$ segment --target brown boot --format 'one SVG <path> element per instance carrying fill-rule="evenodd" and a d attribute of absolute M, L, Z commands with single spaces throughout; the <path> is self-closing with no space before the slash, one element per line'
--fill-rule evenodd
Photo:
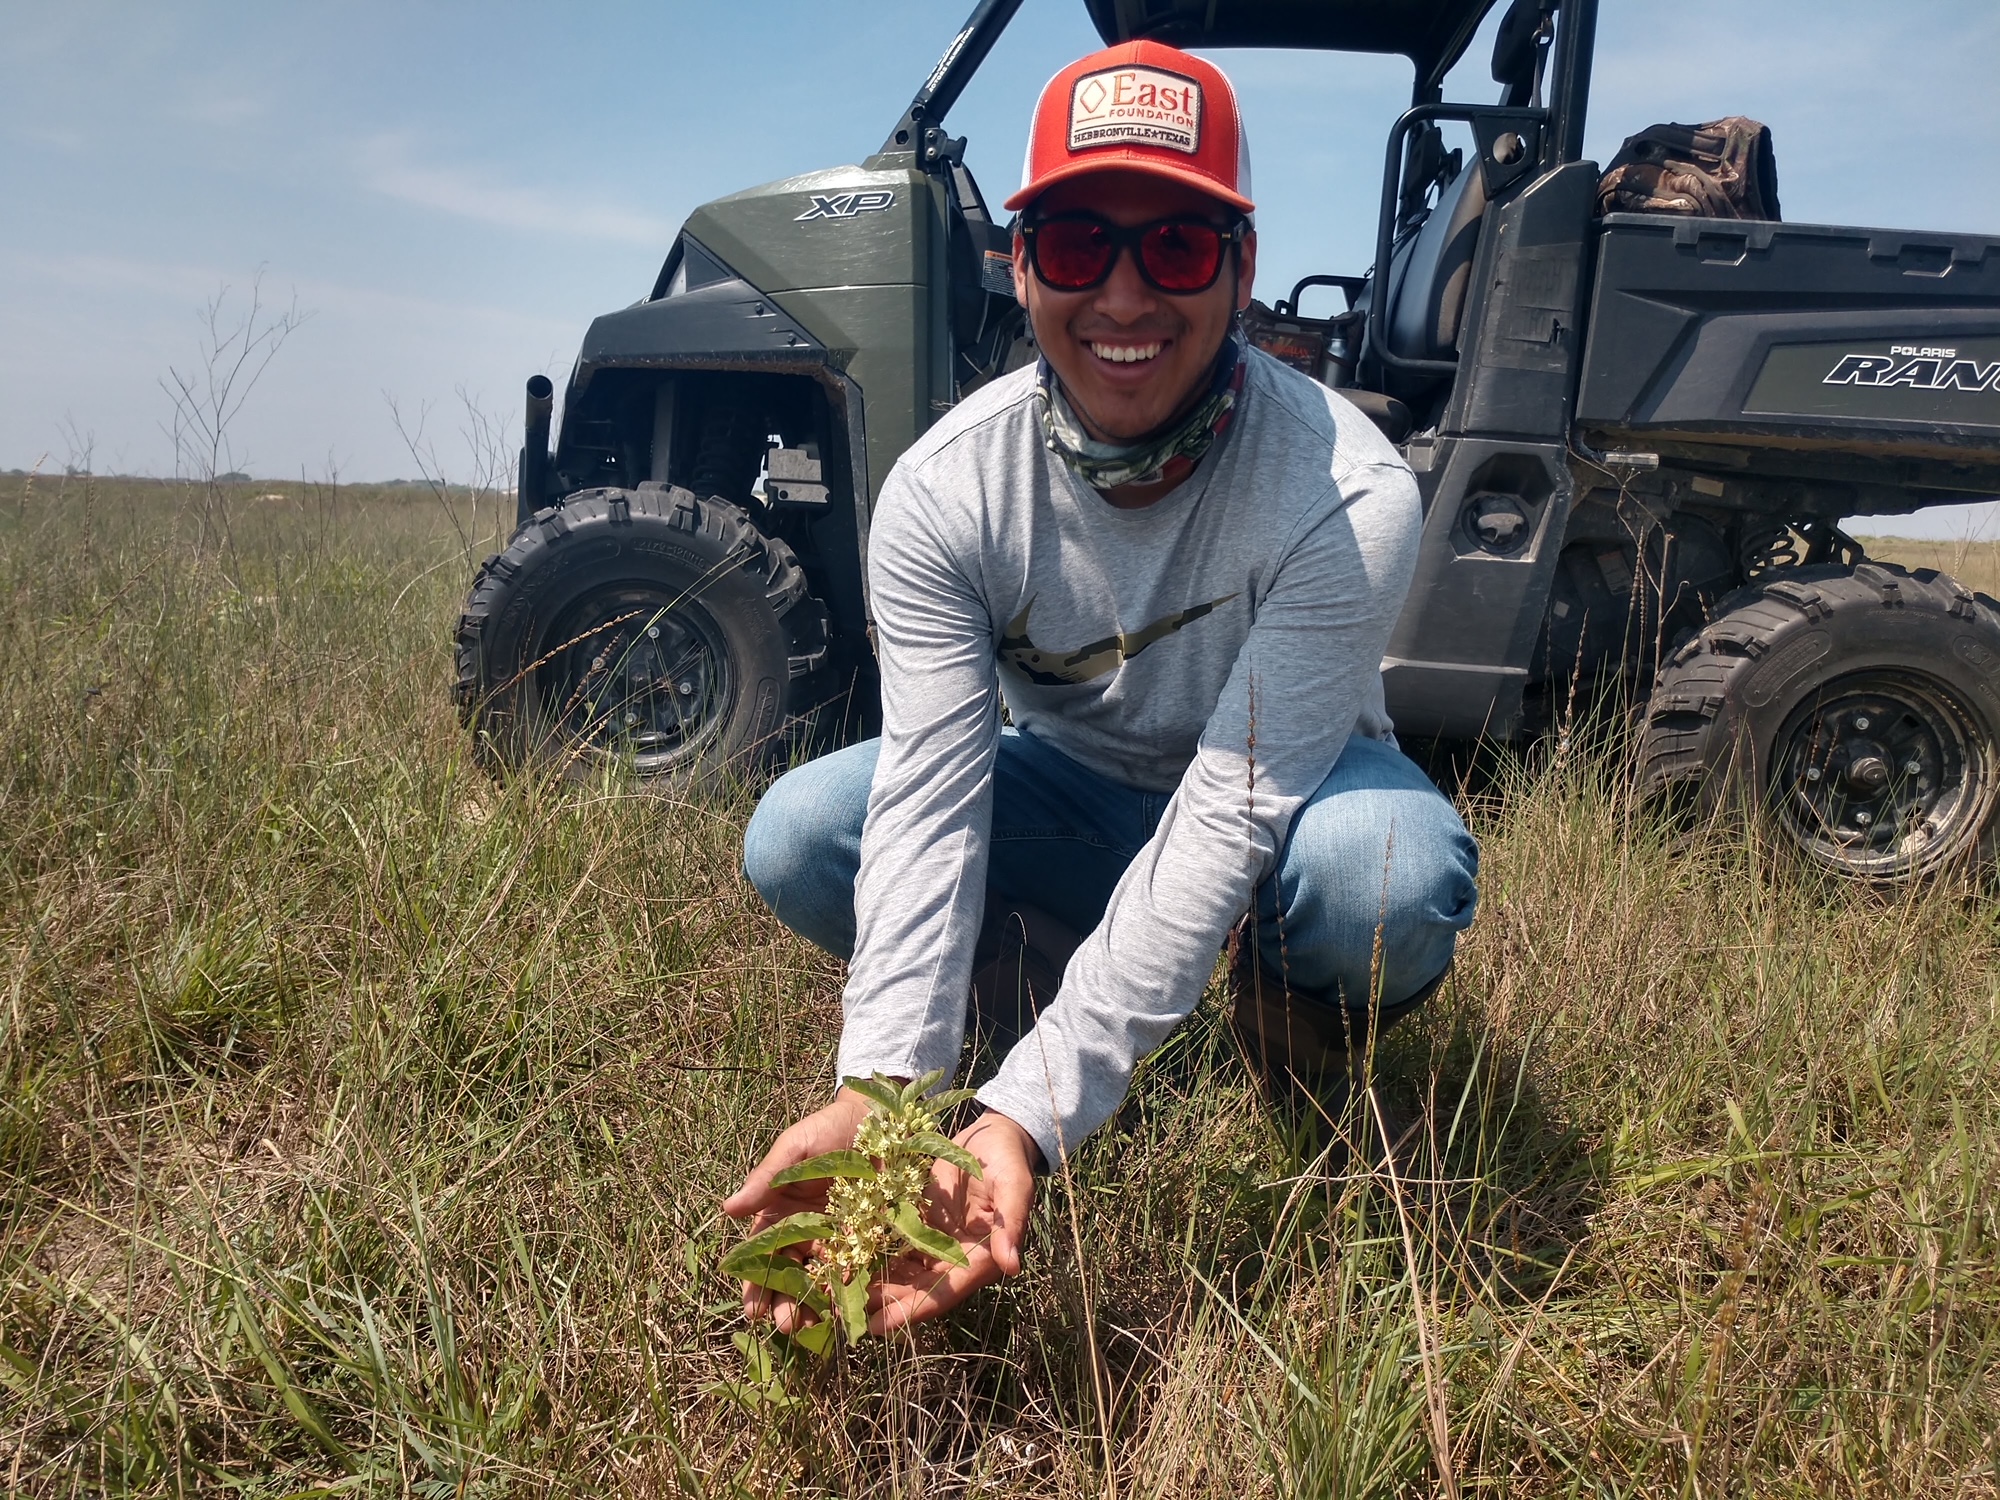
<path fill-rule="evenodd" d="M 1247 1061 L 1275 1097 L 1289 1099 L 1305 1096 L 1325 1099 L 1329 1094 L 1342 1093 L 1358 1060 L 1357 1036 L 1352 1035 L 1345 1006 L 1331 1005 L 1292 989 L 1257 960 L 1247 919 L 1230 932 L 1227 949 L 1232 1029 Z"/>
<path fill-rule="evenodd" d="M 1350 1083 L 1361 1070 L 1369 1040 L 1371 1013 L 1292 986 L 1261 962 L 1251 935 L 1251 918 L 1247 917 L 1230 932 L 1227 949 L 1232 1007 L 1232 1027 L 1247 1060 L 1277 1097 L 1309 1096 L 1328 1106 L 1344 1103 Z M 1410 998 L 1377 1010 L 1373 1020 L 1377 1035 L 1422 1004 L 1443 982 L 1442 972 Z"/>
<path fill-rule="evenodd" d="M 989 897 L 974 955 L 971 991 L 973 1028 L 998 1059 L 1030 1028 L 1041 1011 L 1053 1002 L 1068 962 L 1083 938 L 1040 908 Z"/>

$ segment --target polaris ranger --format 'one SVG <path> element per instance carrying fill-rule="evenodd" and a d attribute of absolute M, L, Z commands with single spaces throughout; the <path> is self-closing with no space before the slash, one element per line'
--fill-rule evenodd
<path fill-rule="evenodd" d="M 1494 51 L 1495 103 L 1446 102 L 1442 85 L 1496 0 L 1085 0 L 1107 44 L 1144 36 L 1189 48 L 1290 47 L 1401 54 L 1416 67 L 1413 106 L 1388 127 L 1373 269 L 1312 277 L 1250 321 L 1252 338 L 1345 393 L 1396 441 L 1420 479 L 1426 515 L 1416 580 L 1383 666 L 1390 713 L 1406 738 L 1520 741 L 1543 733 L 1573 705 L 1619 690 L 1646 704 L 1638 749 L 1648 790 L 1709 806 L 1747 796 L 1807 858 L 1839 872 L 1892 880 L 1993 856 L 2000 825 L 2000 607 L 1942 575 L 1870 562 L 1836 524 L 1848 513 L 1898 513 L 2000 493 L 2000 238 L 1598 210 L 1599 165 L 1581 158 L 1598 0 L 1512 0 Z M 722 198 L 692 213 L 644 301 L 593 322 L 572 371 L 552 453 L 550 382 L 530 380 L 518 532 L 479 572 L 457 633 L 458 698 L 486 751 L 500 762 L 621 763 L 643 777 L 682 774 L 868 730 L 875 705 L 865 573 L 870 508 L 896 457 L 952 402 L 1036 355 L 1013 290 L 1010 231 L 994 220 L 944 120 L 1021 0 L 983 0 L 873 157 Z M 1309 319 L 1299 299 L 1317 285 L 1338 289 L 1346 308 Z M 1444 122 L 1469 134 L 1472 154 L 1442 149 Z"/>

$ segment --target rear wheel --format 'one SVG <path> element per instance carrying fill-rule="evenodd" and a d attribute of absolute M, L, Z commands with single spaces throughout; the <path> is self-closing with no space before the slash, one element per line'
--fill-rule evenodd
<path fill-rule="evenodd" d="M 749 771 L 777 757 L 800 720 L 816 706 L 828 644 L 828 618 L 787 545 L 758 532 L 733 504 L 650 483 L 636 490 L 585 491 L 535 515 L 478 574 L 457 632 L 458 701 L 485 754 L 504 765 L 544 762 L 570 774 L 586 774 L 612 762 L 645 777 L 672 777 L 729 767 Z"/>
<path fill-rule="evenodd" d="M 1867 563 L 1794 569 L 1756 583 L 1721 602 L 1717 617 L 1669 659 L 1648 704 L 1641 748 L 1642 777 L 1648 791 L 1710 813 L 1734 801 L 1760 806 L 1784 841 L 1813 864 L 1842 874 L 1893 882 L 1993 859 L 2000 831 L 2000 606 L 1938 573 Z"/>

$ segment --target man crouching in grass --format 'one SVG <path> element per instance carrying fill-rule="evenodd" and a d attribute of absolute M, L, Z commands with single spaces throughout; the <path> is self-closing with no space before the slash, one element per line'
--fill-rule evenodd
<path fill-rule="evenodd" d="M 1205 59 L 1139 41 L 1082 58 L 1051 80 L 1036 111 L 1014 247 L 1014 275 L 1044 362 L 994 382 L 942 418 L 894 467 L 872 519 L 869 565 L 881 677 L 883 735 L 789 772 L 768 792 L 745 833 L 745 871 L 783 923 L 850 964 L 838 1074 L 908 1078 L 959 1065 L 976 946 L 989 904 L 1025 903 L 1084 934 L 1056 991 L 977 1093 L 984 1112 L 956 1138 L 983 1165 L 980 1179 L 938 1163 L 932 1219 L 964 1246 L 963 1268 L 908 1255 L 869 1294 L 871 1332 L 939 1314 L 1018 1267 L 1036 1180 L 1119 1108 L 1136 1067 L 1195 1007 L 1226 935 L 1248 915 L 1236 983 L 1238 1033 L 1276 1083 L 1325 1084 L 1369 1027 L 1411 1009 L 1437 985 L 1474 910 L 1477 850 L 1451 805 L 1395 746 L 1378 664 L 1410 583 L 1421 521 L 1416 481 L 1393 447 L 1345 399 L 1245 344 L 1234 321 L 1250 300 L 1256 256 L 1247 150 L 1229 80 Z M 814 1154 L 850 1146 L 868 1103 L 844 1088 L 830 1104 L 784 1132 L 724 1209 L 763 1224 L 815 1203 L 805 1187 L 773 1188 L 773 1174 Z M 793 1326 L 795 1306 L 748 1286 L 745 1310 Z"/>

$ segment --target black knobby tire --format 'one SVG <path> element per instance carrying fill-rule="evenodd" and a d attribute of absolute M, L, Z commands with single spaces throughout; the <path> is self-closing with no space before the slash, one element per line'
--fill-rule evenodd
<path fill-rule="evenodd" d="M 1706 815 L 1745 803 L 1762 809 L 1786 842 L 1824 869 L 1874 880 L 1901 880 L 1993 859 L 2000 834 L 2000 605 L 1939 572 L 1867 563 L 1796 568 L 1752 584 L 1720 602 L 1716 618 L 1669 659 L 1650 697 L 1640 750 L 1642 784 L 1649 793 Z"/>
<path fill-rule="evenodd" d="M 456 635 L 457 700 L 486 757 L 508 767 L 539 761 L 570 774 L 588 774 L 612 760 L 646 777 L 673 777 L 721 769 L 754 770 L 780 754 L 794 720 L 816 705 L 819 671 L 828 656 L 828 617 L 789 546 L 756 530 L 739 507 L 666 485 L 646 484 L 636 488 L 582 491 L 534 515 L 477 574 Z"/>

